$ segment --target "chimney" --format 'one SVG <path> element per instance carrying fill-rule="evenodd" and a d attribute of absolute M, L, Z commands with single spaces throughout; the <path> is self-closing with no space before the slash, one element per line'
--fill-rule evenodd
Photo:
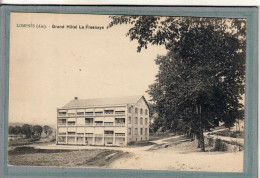
<path fill-rule="evenodd" d="M 75 100 L 78 100 L 78 97 L 74 97 Z"/>

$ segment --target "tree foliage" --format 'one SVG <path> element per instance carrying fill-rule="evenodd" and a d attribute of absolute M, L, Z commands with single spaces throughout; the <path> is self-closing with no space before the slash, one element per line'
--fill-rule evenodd
<path fill-rule="evenodd" d="M 39 137 L 41 136 L 43 130 L 42 126 L 38 125 L 34 125 L 32 128 L 33 134 Z"/>
<path fill-rule="evenodd" d="M 218 125 L 220 122 L 224 122 L 225 126 L 230 128 L 238 117 L 243 106 L 239 101 L 244 93 L 245 87 L 246 31 L 246 19 L 240 19 L 210 18 L 188 17 L 166 17 L 144 16 L 111 16 L 112 21 L 107 28 L 122 24 L 133 24 L 126 34 L 132 40 L 137 40 L 138 44 L 137 51 L 140 52 L 142 48 L 147 48 L 148 44 L 157 45 L 164 45 L 168 52 L 166 56 L 158 56 L 155 61 L 159 68 L 155 83 L 149 86 L 148 93 L 152 96 L 152 100 L 155 104 L 156 111 L 159 117 L 156 121 L 158 125 L 162 125 L 171 130 L 177 130 L 191 134 L 196 134 L 199 140 L 199 145 L 204 151 L 204 139 L 203 132 Z"/>
<path fill-rule="evenodd" d="M 43 132 L 45 133 L 46 137 L 48 137 L 52 134 L 53 130 L 50 126 L 46 125 L 44 126 L 43 127 Z"/>
<path fill-rule="evenodd" d="M 33 130 L 31 125 L 27 124 L 24 124 L 21 129 L 22 130 L 22 134 L 25 134 L 26 136 L 26 138 L 31 138 L 33 134 Z"/>
<path fill-rule="evenodd" d="M 9 126 L 8 129 L 8 133 L 11 134 L 21 134 L 22 132 L 22 128 L 19 126 Z"/>
<path fill-rule="evenodd" d="M 8 129 L 8 133 L 11 134 L 22 134 L 26 135 L 26 138 L 30 138 L 34 136 L 36 137 L 40 137 L 43 130 L 42 126 L 38 125 L 35 125 L 25 124 L 21 126 L 9 126 Z"/>

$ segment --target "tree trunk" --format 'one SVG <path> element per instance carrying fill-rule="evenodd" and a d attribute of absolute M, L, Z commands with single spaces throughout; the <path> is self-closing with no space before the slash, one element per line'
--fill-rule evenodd
<path fill-rule="evenodd" d="M 205 146 L 204 137 L 202 125 L 202 116 L 201 105 L 199 105 L 198 110 L 199 115 L 200 129 L 199 130 L 200 134 L 199 132 L 200 138 L 201 151 L 205 152 L 203 151 L 205 151 Z"/>
<path fill-rule="evenodd" d="M 201 137 L 200 136 L 201 142 L 201 149 L 204 153 L 205 151 L 205 146 L 204 137 L 203 130 L 202 127 L 200 131 Z"/>
<path fill-rule="evenodd" d="M 238 120 L 238 124 L 239 134 L 240 132 L 240 127 L 239 118 Z"/>
<path fill-rule="evenodd" d="M 197 134 L 196 132 L 196 137 L 198 142 L 198 146 L 196 147 L 201 148 L 201 140 L 199 132 Z"/>

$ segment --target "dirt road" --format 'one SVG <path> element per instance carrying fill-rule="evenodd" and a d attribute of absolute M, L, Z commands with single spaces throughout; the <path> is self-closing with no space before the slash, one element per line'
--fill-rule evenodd
<path fill-rule="evenodd" d="M 181 153 L 173 148 L 168 148 L 170 149 L 151 151 L 143 151 L 137 152 L 131 157 L 124 157 L 119 159 L 111 164 L 109 168 L 120 169 L 148 169 L 165 170 L 200 171 L 204 171 L 239 172 L 243 172 L 243 152 L 233 153 L 206 152 Z"/>

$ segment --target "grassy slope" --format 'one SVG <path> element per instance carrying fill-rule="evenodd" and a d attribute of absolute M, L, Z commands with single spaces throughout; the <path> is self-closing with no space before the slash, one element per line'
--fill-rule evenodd
<path fill-rule="evenodd" d="M 8 165 L 13 165 L 36 166 L 48 166 L 71 167 L 104 167 L 108 165 L 115 160 L 125 154 L 121 151 L 113 150 L 75 150 L 47 150 L 35 149 L 31 147 L 17 147 L 17 148 L 8 152 Z"/>

